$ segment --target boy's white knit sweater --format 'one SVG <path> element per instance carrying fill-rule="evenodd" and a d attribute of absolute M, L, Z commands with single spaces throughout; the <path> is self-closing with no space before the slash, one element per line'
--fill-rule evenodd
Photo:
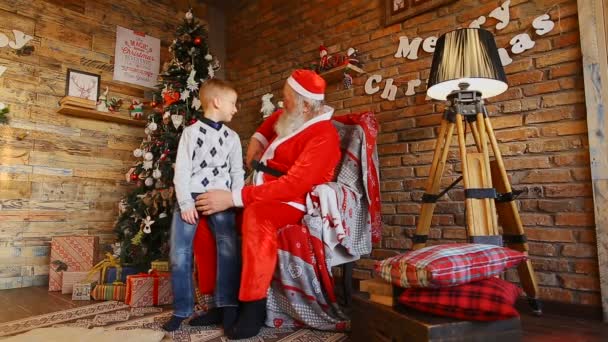
<path fill-rule="evenodd" d="M 241 144 L 238 134 L 224 124 L 218 130 L 204 122 L 198 121 L 184 129 L 178 145 L 174 177 L 174 183 L 178 204 L 181 211 L 188 210 L 194 208 L 194 200 L 191 193 L 202 193 L 212 189 L 219 189 L 233 191 L 242 189 L 244 182 L 244 175 Z"/>

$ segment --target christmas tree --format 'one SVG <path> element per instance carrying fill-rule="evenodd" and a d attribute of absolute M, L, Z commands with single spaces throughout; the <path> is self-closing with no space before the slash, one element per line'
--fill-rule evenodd
<path fill-rule="evenodd" d="M 145 129 L 146 136 L 139 147 L 133 153 L 139 160 L 127 175 L 127 180 L 136 184 L 136 188 L 120 201 L 118 218 L 114 229 L 119 242 L 120 258 L 123 263 L 132 264 L 146 270 L 154 259 L 168 259 L 169 249 L 170 227 L 175 198 L 173 184 L 174 166 L 178 143 L 184 126 L 192 124 L 202 117 L 201 108 L 198 92 L 200 84 L 206 80 L 214 77 L 214 71 L 219 65 L 208 52 L 206 29 L 194 17 L 191 11 L 187 11 L 182 24 L 177 29 L 176 36 L 169 48 L 172 59 L 164 65 L 160 76 L 161 82 L 158 86 L 158 91 L 150 105 L 153 111 L 147 116 L 148 123 Z"/>

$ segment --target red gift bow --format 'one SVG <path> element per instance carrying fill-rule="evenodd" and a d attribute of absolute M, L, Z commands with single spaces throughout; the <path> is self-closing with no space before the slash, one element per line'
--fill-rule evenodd
<path fill-rule="evenodd" d="M 129 289 L 126 294 L 125 303 L 129 305 L 131 304 L 131 288 L 130 283 L 128 279 L 132 277 L 139 278 L 146 278 L 152 276 L 153 280 L 153 304 L 154 306 L 158 305 L 159 287 L 159 277 L 167 275 L 167 272 L 159 272 L 155 270 L 150 270 L 149 273 L 141 273 L 134 275 L 130 275 L 127 280 L 128 285 Z"/>

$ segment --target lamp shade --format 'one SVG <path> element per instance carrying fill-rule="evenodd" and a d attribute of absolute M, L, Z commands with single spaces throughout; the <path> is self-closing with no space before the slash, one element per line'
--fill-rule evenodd
<path fill-rule="evenodd" d="M 444 100 L 452 92 L 460 89 L 459 84 L 465 83 L 469 85 L 467 89 L 481 92 L 483 98 L 489 98 L 501 94 L 509 88 L 493 35 L 487 30 L 475 28 L 465 28 L 452 31 L 443 35 L 437 40 L 428 83 L 427 95 L 433 99 Z"/>

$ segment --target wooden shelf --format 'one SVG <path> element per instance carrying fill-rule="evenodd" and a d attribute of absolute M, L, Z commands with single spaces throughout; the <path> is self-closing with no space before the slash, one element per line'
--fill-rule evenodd
<path fill-rule="evenodd" d="M 136 120 L 129 117 L 122 113 L 105 112 L 101 112 L 96 110 L 78 107 L 67 104 L 63 104 L 57 112 L 62 114 L 74 116 L 109 122 L 114 122 L 124 124 L 144 127 L 147 123 L 147 120 Z"/>
<path fill-rule="evenodd" d="M 340 66 L 324 72 L 319 75 L 329 84 L 337 82 L 343 79 L 343 74 L 348 71 L 351 71 L 351 76 L 356 77 L 357 75 L 364 74 L 365 71 L 358 67 L 354 65 L 350 64 L 347 64 Z"/>

